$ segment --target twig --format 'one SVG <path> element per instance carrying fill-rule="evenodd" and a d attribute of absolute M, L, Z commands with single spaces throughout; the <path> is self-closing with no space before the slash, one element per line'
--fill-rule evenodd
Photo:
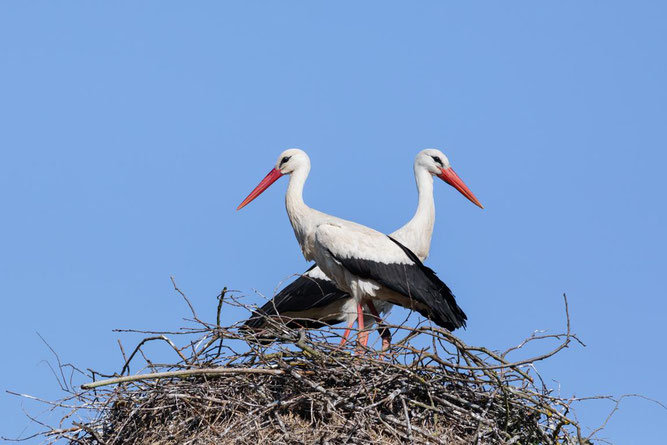
<path fill-rule="evenodd" d="M 187 296 L 178 287 L 173 276 L 169 276 L 175 290 L 180 294 L 187 304 L 192 314 L 194 320 L 200 323 L 202 323 L 199 319 L 193 306 Z"/>
<path fill-rule="evenodd" d="M 218 296 L 218 304 L 216 314 L 216 324 L 219 328 L 220 327 L 221 319 L 220 320 L 221 314 L 221 312 L 226 292 L 227 292 L 227 288 L 226 285 Z"/>
<path fill-rule="evenodd" d="M 119 341 L 124 360 L 120 375 L 90 371 L 90 377 L 105 379 L 84 384 L 81 391 L 71 391 L 64 400 L 55 402 L 43 401 L 52 409 L 69 409 L 59 426 L 45 429 L 49 441 L 63 440 L 80 445 L 108 444 L 181 443 L 185 445 L 206 442 L 235 442 L 240 444 L 313 442 L 338 443 L 424 442 L 431 443 L 586 443 L 571 407 L 587 398 L 563 398 L 547 386 L 532 365 L 536 360 L 546 359 L 578 339 L 570 331 L 568 300 L 564 295 L 567 332 L 550 336 L 537 331 L 522 343 L 558 341 L 557 347 L 536 357 L 510 362 L 506 357 L 515 347 L 503 353 L 467 344 L 448 331 L 412 321 L 391 328 L 394 336 L 404 338 L 380 358 L 372 348 L 357 356 L 333 344 L 340 336 L 336 327 L 317 330 L 291 329 L 278 317 L 267 324 L 273 343 L 260 346 L 255 342 L 264 339 L 262 332 L 238 332 L 238 325 L 222 326 L 226 306 L 247 308 L 232 291 L 221 291 L 215 314 L 215 324 L 200 321 L 192 305 L 171 279 L 176 291 L 182 295 L 193 314 L 187 326 L 177 331 L 124 331 L 146 334 L 127 358 Z M 166 342 L 179 356 L 172 364 L 154 360 L 143 345 L 153 340 Z M 138 354 L 146 359 L 142 374 L 125 375 Z M 71 423 L 72 418 L 91 418 L 82 428 Z M 67 365 L 57 362 L 62 377 Z M 411 340 L 421 336 L 418 348 Z M 77 415 L 82 410 L 93 414 Z"/>
<path fill-rule="evenodd" d="M 207 368 L 203 369 L 198 369 L 184 370 L 160 372 L 120 377 L 88 383 L 81 386 L 84 390 L 110 385 L 128 382 L 150 380 L 172 377 L 184 378 L 196 376 L 205 376 L 209 377 L 230 374 L 262 374 L 277 375 L 285 373 L 281 370 L 256 368 Z"/>

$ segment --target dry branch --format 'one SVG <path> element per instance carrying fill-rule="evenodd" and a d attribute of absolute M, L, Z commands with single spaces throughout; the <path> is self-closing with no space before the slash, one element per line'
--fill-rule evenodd
<path fill-rule="evenodd" d="M 550 358 L 578 340 L 572 332 L 565 298 L 566 333 L 533 335 L 508 351 L 492 351 L 483 347 L 469 346 L 446 330 L 428 326 L 406 327 L 390 325 L 396 342 L 390 352 L 380 354 L 370 349 L 360 356 L 337 348 L 338 330 L 330 328 L 313 331 L 293 331 L 280 322 L 272 323 L 272 331 L 280 340 L 264 346 L 254 334 L 219 325 L 225 305 L 242 305 L 231 292 L 223 289 L 216 302 L 215 325 L 200 320 L 188 298 L 174 283 L 174 288 L 187 302 L 195 327 L 174 332 L 143 332 L 149 336 L 138 343 L 129 357 L 123 356 L 121 372 L 103 380 L 87 382 L 62 401 L 51 402 L 52 406 L 70 408 L 60 425 L 44 430 L 44 437 L 53 442 L 59 440 L 85 445 L 166 444 L 348 443 L 365 444 L 431 443 L 436 444 L 590 444 L 572 414 L 574 398 L 565 399 L 546 387 L 534 367 L 535 362 Z M 154 364 L 145 356 L 144 345 L 153 340 L 161 341 L 178 356 L 178 363 Z M 511 360 L 507 355 L 531 342 L 558 341 L 550 351 L 529 359 Z M 145 371 L 132 375 L 123 375 L 132 362 L 134 367 L 143 356 Z M 104 374 L 91 371 L 88 380 Z"/>

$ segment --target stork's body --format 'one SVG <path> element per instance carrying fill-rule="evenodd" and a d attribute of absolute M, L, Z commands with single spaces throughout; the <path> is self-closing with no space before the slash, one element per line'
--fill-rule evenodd
<path fill-rule="evenodd" d="M 309 157 L 302 150 L 290 149 L 282 153 L 276 166 L 241 204 L 239 209 L 248 204 L 285 173 L 291 175 L 286 195 L 286 209 L 296 237 L 306 260 L 315 261 L 324 274 L 332 280 L 338 289 L 350 294 L 356 303 L 359 327 L 363 331 L 363 305 L 367 305 L 373 315 L 379 317 L 372 301 L 375 299 L 416 310 L 439 325 L 451 330 L 465 326 L 466 316 L 457 304 L 450 290 L 429 268 L 425 267 L 413 252 L 396 240 L 365 226 L 320 212 L 307 206 L 303 200 L 302 191 L 310 169 Z M 463 184 L 453 171 L 449 169 L 450 180 Z M 476 201 L 465 185 L 462 193 Z M 350 322 L 346 337 L 351 327 Z"/>
<path fill-rule="evenodd" d="M 282 290 L 253 314 L 243 327 L 257 330 L 264 327 L 268 317 L 279 316 L 288 326 L 314 328 L 346 321 L 348 325 L 357 318 L 356 302 L 349 294 L 338 289 L 316 264 Z M 447 157 L 437 149 L 426 149 L 419 152 L 415 158 L 413 168 L 418 194 L 418 204 L 414 215 L 409 222 L 393 233 L 390 236 L 409 248 L 422 261 L 428 258 L 435 219 L 435 205 L 433 195 L 433 176 L 441 174 L 437 162 L 448 164 Z M 381 300 L 372 301 L 381 316 L 391 311 L 392 304 Z M 369 310 L 364 310 L 364 324 L 368 327 L 373 324 L 374 319 Z M 384 347 L 387 347 L 390 339 L 388 330 L 383 330 Z"/>

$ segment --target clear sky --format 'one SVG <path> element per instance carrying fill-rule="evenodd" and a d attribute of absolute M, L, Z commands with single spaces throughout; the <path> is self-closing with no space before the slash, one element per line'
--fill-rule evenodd
<path fill-rule="evenodd" d="M 411 163 L 420 148 L 439 147 L 487 209 L 481 211 L 444 183 L 436 182 L 437 218 L 429 264 L 452 287 L 470 320 L 464 341 L 504 350 L 538 329 L 563 330 L 562 292 L 568 292 L 573 329 L 588 346 L 569 349 L 538 367 L 547 380 L 567 395 L 640 393 L 666 402 L 665 355 L 667 212 L 665 205 L 667 150 L 667 6 L 660 1 L 464 2 L 437 1 L 393 2 L 354 2 L 1 2 L 0 13 L 0 254 L 2 365 L 0 369 L 0 435 L 16 436 L 29 425 L 21 409 L 38 414 L 41 408 L 3 393 L 8 389 L 56 399 L 61 393 L 44 360 L 53 360 L 38 331 L 65 360 L 82 368 L 115 371 L 122 363 L 112 328 L 176 329 L 189 312 L 170 286 L 171 274 L 203 314 L 214 320 L 215 296 L 224 285 L 241 291 L 252 302 L 262 302 L 256 291 L 270 296 L 281 281 L 307 268 L 283 210 L 284 178 L 240 213 L 234 210 L 287 147 L 299 147 L 309 152 L 313 166 L 305 193 L 306 202 L 319 209 L 390 233 L 409 219 L 417 202 Z M 620 444 L 663 442 L 667 411 L 645 401 L 626 400 L 603 435 Z M 612 406 L 594 401 L 578 408 L 584 424 L 597 427 Z M 225 313 L 228 323 L 244 318 L 241 311 Z"/>

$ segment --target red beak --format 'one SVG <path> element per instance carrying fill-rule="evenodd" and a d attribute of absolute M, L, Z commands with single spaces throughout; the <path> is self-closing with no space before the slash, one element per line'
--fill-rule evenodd
<path fill-rule="evenodd" d="M 267 175 L 244 200 L 237 208 L 237 211 L 244 207 L 252 201 L 263 192 L 272 184 L 283 175 L 279 169 L 273 168 Z"/>
<path fill-rule="evenodd" d="M 441 169 L 442 173 L 437 176 L 455 188 L 472 202 L 476 205 L 483 209 L 484 208 L 478 200 L 465 184 L 454 171 L 451 167 L 446 169 Z"/>

